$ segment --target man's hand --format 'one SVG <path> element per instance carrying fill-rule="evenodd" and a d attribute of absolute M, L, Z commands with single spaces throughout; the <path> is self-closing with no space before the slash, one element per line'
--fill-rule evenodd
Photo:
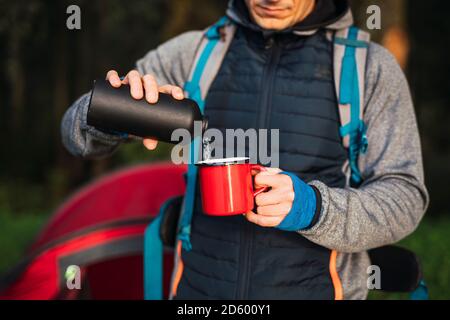
<path fill-rule="evenodd" d="M 292 179 L 288 176 L 284 174 L 280 174 L 281 170 L 268 168 L 268 171 L 258 173 L 255 177 L 255 188 L 266 186 L 271 187 L 270 191 L 259 194 L 255 199 L 257 210 L 257 214 L 251 211 L 245 214 L 247 220 L 260 226 L 265 227 L 276 227 L 281 223 L 291 210 L 295 196 Z"/>
<path fill-rule="evenodd" d="M 142 76 L 138 71 L 134 70 L 130 71 L 122 81 L 115 70 L 112 70 L 107 73 L 106 79 L 113 87 L 118 88 L 122 85 L 130 85 L 130 93 L 133 98 L 139 100 L 145 98 L 149 104 L 156 104 L 159 98 L 159 93 L 171 94 L 176 100 L 181 100 L 185 99 L 183 90 L 179 87 L 171 85 L 167 85 L 159 86 L 155 78 L 151 75 L 146 75 Z M 158 141 L 148 138 L 143 140 L 143 144 L 147 149 L 152 150 L 156 149 Z"/>

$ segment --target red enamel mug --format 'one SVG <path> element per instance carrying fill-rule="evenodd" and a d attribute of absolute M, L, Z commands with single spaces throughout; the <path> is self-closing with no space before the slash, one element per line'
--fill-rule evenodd
<path fill-rule="evenodd" d="M 229 159 L 212 160 L 198 162 L 202 203 L 204 213 L 211 216 L 230 216 L 243 214 L 250 211 L 254 208 L 254 198 L 259 194 L 269 189 L 265 186 L 254 191 L 252 175 L 252 170 L 263 171 L 267 169 L 262 166 L 248 163 L 249 158 L 227 158 Z"/>

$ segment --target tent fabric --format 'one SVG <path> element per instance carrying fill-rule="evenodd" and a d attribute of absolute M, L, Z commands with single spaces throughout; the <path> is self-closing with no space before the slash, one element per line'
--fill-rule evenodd
<path fill-rule="evenodd" d="M 183 194 L 185 186 L 184 175 L 186 167 L 164 163 L 153 165 L 146 165 L 123 170 L 105 177 L 80 190 L 58 209 L 32 245 L 27 257 L 3 280 L 3 284 L 0 288 L 0 299 L 30 299 L 35 300 L 80 298 L 91 299 L 143 299 L 143 265 L 142 256 L 144 231 L 149 222 L 157 215 L 160 207 L 166 200 Z M 71 263 L 81 267 L 82 290 L 67 290 L 64 272 Z M 165 277 L 165 292 L 167 296 L 173 262 L 173 252 L 166 250 L 164 259 Z"/>

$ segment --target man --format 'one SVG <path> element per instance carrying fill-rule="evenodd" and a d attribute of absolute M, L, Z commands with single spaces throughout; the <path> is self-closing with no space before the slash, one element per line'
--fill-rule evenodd
<path fill-rule="evenodd" d="M 366 71 L 365 106 L 364 121 L 366 125 L 369 147 L 358 163 L 364 181 L 358 189 L 348 187 L 346 173 L 347 152 L 342 144 L 339 132 L 339 116 L 333 78 L 333 45 L 326 32 L 352 25 L 351 12 L 347 0 L 231 0 L 226 14 L 237 26 L 237 31 L 205 101 L 205 113 L 209 119 L 210 128 L 227 129 L 280 129 L 280 168 L 260 173 L 255 177 L 255 184 L 272 188 L 256 197 L 256 212 L 248 212 L 243 216 L 216 218 L 203 215 L 197 187 L 191 235 L 192 251 L 182 250 L 183 273 L 174 281 L 172 295 L 178 299 L 364 299 L 367 295 L 367 268 L 371 264 L 366 250 L 394 243 L 408 235 L 417 227 L 428 205 L 428 197 L 424 182 L 420 143 L 412 102 L 405 77 L 392 56 L 380 46 L 370 43 Z M 177 99 L 184 99 L 183 87 L 187 79 L 203 32 L 186 32 L 149 52 L 122 81 L 116 71 L 108 71 L 107 78 L 113 87 L 128 85 L 134 99 L 145 99 L 151 104 L 158 100 L 158 92 L 168 93 Z M 89 97 L 87 93 L 67 111 L 62 124 L 63 143 L 73 154 L 85 157 L 95 157 L 110 154 L 124 141 L 121 137 L 102 132 L 85 124 Z M 156 149 L 157 141 L 145 138 L 144 145 L 150 150 Z"/>

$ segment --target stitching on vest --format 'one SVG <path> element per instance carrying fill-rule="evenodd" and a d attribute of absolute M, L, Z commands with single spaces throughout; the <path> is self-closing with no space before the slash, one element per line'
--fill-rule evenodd
<path fill-rule="evenodd" d="M 230 54 L 229 58 L 228 56 L 226 57 L 230 59 L 231 64 L 230 65 L 230 69 L 234 67 L 235 66 L 237 61 L 242 62 L 240 63 L 247 62 L 254 62 L 259 59 L 259 61 L 257 62 L 263 63 L 264 61 L 265 60 L 255 57 L 244 58 L 240 59 L 238 54 Z M 225 72 L 224 71 L 223 75 L 227 75 L 231 73 Z M 254 73 L 250 75 L 255 75 L 255 73 Z M 260 74 L 258 75 L 263 75 L 261 74 Z"/>
<path fill-rule="evenodd" d="M 310 260 L 300 263 L 296 263 L 288 265 L 282 265 L 275 263 L 255 263 L 255 265 L 267 268 L 274 269 L 280 268 L 281 269 L 290 269 L 307 268 L 311 268 L 314 270 L 318 270 L 316 269 L 320 268 L 324 265 L 316 260 Z M 285 249 L 287 248 L 282 248 Z"/>
<path fill-rule="evenodd" d="M 260 282 L 255 284 L 255 286 L 268 287 L 295 287 L 299 286 L 304 287 L 316 288 L 318 286 L 324 286 L 329 287 L 330 285 L 328 278 L 329 277 L 328 268 L 322 272 L 319 273 L 317 272 L 311 275 L 306 278 L 298 280 L 294 280 L 280 281 L 277 283 L 262 283 Z M 311 282 L 315 281 L 320 278 L 324 278 L 324 280 L 319 282 L 311 283 Z"/>
<path fill-rule="evenodd" d="M 330 67 L 331 70 L 332 68 L 332 64 L 326 63 L 320 63 L 316 61 L 318 60 L 299 60 L 303 58 L 297 54 L 294 58 L 290 60 L 287 57 L 286 59 L 280 67 L 291 71 L 292 69 L 289 67 L 298 65 L 317 66 L 326 66 Z M 328 53 L 327 51 L 326 54 L 331 54 L 331 49 Z"/>
<path fill-rule="evenodd" d="M 196 228 L 194 230 L 195 235 L 199 235 L 204 238 L 209 239 L 211 239 L 217 241 L 230 243 L 238 245 L 240 243 L 237 241 L 235 241 L 223 239 L 218 238 L 207 235 Z"/>
<path fill-rule="evenodd" d="M 195 211 L 196 214 L 200 215 L 200 218 L 197 218 L 195 223 L 197 225 L 192 227 L 196 229 L 200 229 L 209 228 L 210 223 L 209 219 L 216 219 L 213 217 L 209 217 L 205 216 L 202 210 L 201 205 L 201 195 L 198 191 L 196 198 L 196 205 L 198 205 L 199 206 L 195 208 L 200 210 Z M 235 221 L 232 221 L 227 219 L 224 219 L 220 222 L 222 226 L 225 225 L 231 227 L 229 228 L 234 228 L 239 224 Z M 213 225 L 217 225 L 215 221 L 214 220 Z M 199 188 L 199 182 L 196 187 Z M 209 220 L 204 220 L 202 219 L 207 219 Z"/>
<path fill-rule="evenodd" d="M 253 72 L 253 70 L 249 71 L 243 71 L 247 69 L 243 69 L 241 68 L 237 70 L 231 69 L 234 71 L 230 71 L 231 67 L 226 70 L 224 70 L 218 75 L 217 79 L 225 78 L 230 77 L 235 77 L 236 75 L 254 77 L 262 77 L 264 73 L 260 72 Z M 249 62 L 254 62 L 254 59 L 249 59 L 248 58 Z M 243 61 L 239 60 L 240 64 L 241 63 L 246 60 L 245 58 Z M 234 62 L 233 66 L 236 64 Z"/>
<path fill-rule="evenodd" d="M 342 144 L 339 140 L 321 136 L 307 133 L 301 132 L 296 132 L 284 129 L 283 130 L 280 134 L 291 134 L 298 135 L 307 136 L 319 139 L 324 140 L 331 142 L 337 143 L 341 145 Z"/>
<path fill-rule="evenodd" d="M 237 279 L 233 281 L 234 280 L 221 279 L 215 276 L 206 274 L 199 271 L 194 268 L 190 267 L 191 266 L 186 266 L 185 269 L 188 269 L 193 272 L 203 277 L 208 278 L 219 281 L 224 282 L 231 284 L 235 284 L 237 281 Z"/>
<path fill-rule="evenodd" d="M 297 285 L 308 286 L 315 286 L 316 284 L 321 285 L 325 285 L 329 286 L 329 278 L 328 280 L 329 275 L 327 267 L 319 269 L 314 266 L 308 266 L 307 268 L 311 269 L 316 272 L 310 273 L 307 277 L 290 279 L 279 281 L 277 285 L 268 283 L 258 283 L 259 285 L 268 286 L 293 286 Z M 310 283 L 323 277 L 323 281 L 317 282 L 313 284 Z"/>
<path fill-rule="evenodd" d="M 338 119 L 334 119 L 318 115 L 309 114 L 300 112 L 292 111 L 287 111 L 279 110 L 281 111 L 276 110 L 275 113 L 291 115 L 298 115 L 303 117 L 314 118 L 322 120 L 334 122 L 336 124 L 336 128 L 339 128 L 338 121 Z"/>
<path fill-rule="evenodd" d="M 209 107 L 208 110 L 225 111 L 231 111 L 247 113 L 255 113 L 255 111 L 253 110 L 246 110 L 231 108 L 233 109 L 229 108 L 212 107 Z"/>
<path fill-rule="evenodd" d="M 211 93 L 223 93 L 229 95 L 230 93 L 246 95 L 257 95 L 259 94 L 259 90 L 258 92 L 246 90 L 247 91 L 241 91 L 230 89 L 222 89 L 224 90 L 218 89 L 211 89 L 208 93 L 208 97 L 210 94 Z M 205 110 L 209 109 L 209 106 L 207 106 L 207 108 Z"/>
<path fill-rule="evenodd" d="M 192 289 L 198 293 L 199 293 L 205 297 L 211 299 L 222 300 L 226 300 L 226 298 L 218 297 L 213 296 L 209 294 L 207 294 L 202 290 L 192 284 L 187 275 L 183 278 L 184 280 L 184 284 L 188 286 Z"/>
<path fill-rule="evenodd" d="M 276 92 L 276 94 L 284 96 L 300 98 L 303 98 L 317 100 L 325 100 L 331 102 L 335 105 L 337 105 L 337 101 L 333 98 L 328 98 L 324 96 L 320 97 L 317 97 L 305 95 L 296 94 L 292 93 L 280 92 Z"/>
<path fill-rule="evenodd" d="M 334 85 L 332 77 L 329 78 L 331 79 L 325 79 L 314 77 L 306 77 L 302 78 L 293 76 L 288 76 L 278 75 L 277 73 L 277 80 L 278 78 L 290 80 L 295 80 L 298 82 L 310 82 L 314 81 L 323 83 L 327 83 Z"/>
<path fill-rule="evenodd" d="M 336 160 L 336 157 L 329 157 L 321 155 L 315 154 L 309 154 L 302 151 L 297 150 L 293 150 L 283 149 L 280 148 L 280 153 L 283 153 L 295 155 L 302 155 L 306 157 L 315 158 L 319 158 L 325 160 L 333 161 Z"/>
<path fill-rule="evenodd" d="M 238 261 L 234 261 L 227 259 L 225 259 L 210 255 L 210 254 L 192 249 L 190 252 L 189 250 L 189 254 L 195 254 L 193 255 L 201 256 L 208 259 L 221 262 L 229 263 L 234 265 L 238 263 Z M 195 247 L 194 245 L 193 247 Z"/>
<path fill-rule="evenodd" d="M 290 283 L 284 282 L 277 284 L 261 284 L 261 283 L 253 285 L 256 287 L 263 287 L 261 288 L 267 287 L 271 288 L 276 287 L 289 287 L 287 288 L 296 287 L 300 287 L 299 290 L 306 289 L 306 293 L 310 293 L 310 289 L 317 289 L 317 287 L 322 287 L 329 288 L 330 284 L 327 282 L 321 282 L 313 284 L 306 284 L 307 281 L 315 278 L 308 278 L 308 280 L 300 281 L 297 283 Z M 316 277 L 320 277 L 324 275 L 320 275 Z"/>

